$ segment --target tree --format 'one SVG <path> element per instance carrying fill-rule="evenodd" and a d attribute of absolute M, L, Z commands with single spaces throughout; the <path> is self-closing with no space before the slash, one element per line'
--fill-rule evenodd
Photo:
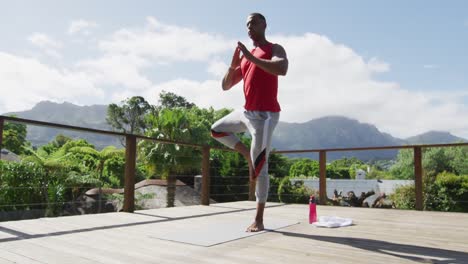
<path fill-rule="evenodd" d="M 397 179 L 413 179 L 414 177 L 414 157 L 413 150 L 409 149 L 402 149 L 404 150 L 400 150 L 397 156 L 397 162 L 390 168 L 390 172 L 396 180 Z"/>
<path fill-rule="evenodd" d="M 458 175 L 465 174 L 468 172 L 468 147 L 445 147 L 443 148 L 422 148 L 422 164 L 426 176 L 433 178 L 438 174 L 444 172 L 444 171 L 454 173 Z M 397 157 L 397 162 L 391 167 L 390 171 L 393 176 L 398 179 L 410 179 L 414 178 L 414 160 L 413 150 L 409 149 L 405 149 L 400 151 Z"/>
<path fill-rule="evenodd" d="M 450 158 L 449 162 L 451 167 L 453 168 L 455 174 L 460 175 L 468 175 L 468 146 L 463 146 L 465 147 L 455 147 L 447 148 L 446 151 L 448 154 Z"/>
<path fill-rule="evenodd" d="M 55 138 L 54 140 L 43 146 L 41 148 L 50 154 L 56 151 L 68 142 L 73 140 L 73 139 L 62 134 L 58 134 Z"/>
<path fill-rule="evenodd" d="M 154 107 L 149 104 L 143 97 L 135 96 L 122 101 L 121 106 L 114 104 L 110 104 L 107 111 L 107 116 L 106 121 L 116 130 L 124 133 L 135 134 L 144 134 L 146 129 L 145 116 L 150 113 L 154 111 Z"/>
<path fill-rule="evenodd" d="M 348 158 L 344 157 L 344 158 L 333 161 L 331 163 L 327 168 L 327 177 L 328 177 L 336 179 L 348 179 L 355 178 L 356 172 L 359 169 L 366 169 L 367 166 L 360 160 L 354 157 Z"/>
<path fill-rule="evenodd" d="M 163 90 L 160 94 L 159 96 L 159 100 L 160 108 L 177 108 L 177 107 L 190 109 L 191 108 L 195 106 L 195 104 L 189 102 L 183 97 L 171 92 L 167 92 Z"/>
<path fill-rule="evenodd" d="M 167 196 L 168 207 L 173 207 L 175 198 L 175 187 L 176 179 L 174 173 L 182 173 L 196 169 L 199 170 L 201 162 L 200 150 L 185 146 L 181 146 L 174 144 L 168 144 L 156 142 L 141 141 L 139 148 L 145 159 L 150 172 L 154 174 L 159 173 L 161 177 L 167 179 L 168 197 Z M 201 127 L 197 126 L 197 122 L 190 122 L 190 118 L 195 116 L 189 114 L 188 111 L 180 108 L 169 109 L 165 108 L 158 112 L 147 117 L 147 122 L 151 128 L 146 135 L 157 139 L 188 142 L 199 140 L 203 133 L 200 132 Z M 192 137 L 197 134 L 199 137 Z"/>
<path fill-rule="evenodd" d="M 23 154 L 24 152 L 23 147 L 31 145 L 26 139 L 27 133 L 26 125 L 17 123 L 9 122 L 5 122 L 4 126 L 3 135 L 3 139 L 1 148 L 5 148 L 11 151 L 16 154 Z"/>
<path fill-rule="evenodd" d="M 422 148 L 422 161 L 424 176 L 424 207 L 429 210 L 466 211 L 466 206 L 457 204 L 453 201 L 462 201 L 468 196 L 468 184 L 466 172 L 468 162 L 467 147 L 448 147 L 444 148 Z M 397 158 L 397 162 L 392 167 L 390 171 L 395 178 L 404 179 L 410 179 L 414 178 L 414 171 L 413 150 L 401 150 Z M 403 188 L 401 190 L 402 194 L 409 194 L 398 199 L 397 206 L 404 208 L 413 206 L 412 200 L 407 202 L 411 205 L 405 204 L 405 200 L 409 195 L 413 199 L 415 193 Z"/>
<path fill-rule="evenodd" d="M 290 170 L 289 175 L 297 177 L 298 176 L 319 176 L 319 162 L 315 160 L 307 159 L 309 158 L 303 158 L 305 159 L 300 159 L 294 162 L 291 167 Z"/>

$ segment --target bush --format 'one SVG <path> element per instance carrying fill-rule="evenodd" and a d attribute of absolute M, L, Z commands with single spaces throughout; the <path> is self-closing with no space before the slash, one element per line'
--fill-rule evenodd
<path fill-rule="evenodd" d="M 436 181 L 435 179 L 434 185 L 429 194 L 432 199 L 427 202 L 431 205 L 428 209 L 443 211 L 464 212 L 468 212 L 468 175 L 463 175 L 459 176 L 452 173 L 446 172 L 442 172 L 436 176 Z"/>
<path fill-rule="evenodd" d="M 415 192 L 415 186 L 413 185 L 405 185 L 407 186 L 402 186 L 396 189 L 394 193 L 390 195 L 390 199 L 394 201 L 396 208 L 401 209 L 415 209 L 415 202 L 416 197 Z"/>
<path fill-rule="evenodd" d="M 292 177 L 284 177 L 281 181 L 278 190 L 278 194 L 280 202 L 287 203 L 294 203 L 307 204 L 309 201 L 310 194 L 314 194 L 314 190 L 312 190 L 304 186 L 304 182 L 299 180 L 293 184 L 291 181 Z"/>
<path fill-rule="evenodd" d="M 47 194 L 47 190 L 41 189 L 43 178 L 44 180 L 45 173 L 42 166 L 30 163 L 4 162 L 0 162 L 0 211 L 8 211 L 41 208 L 41 205 L 30 205 L 43 202 L 44 198 Z"/>

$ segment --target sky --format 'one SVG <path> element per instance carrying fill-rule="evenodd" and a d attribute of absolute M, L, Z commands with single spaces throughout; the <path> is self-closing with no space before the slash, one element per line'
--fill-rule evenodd
<path fill-rule="evenodd" d="M 468 139 L 468 2 L 460 0 L 447 1 L 415 0 L 376 1 L 372 0 L 350 1 L 297 1 L 253 0 L 221 1 L 217 0 L 125 1 L 111 0 L 51 1 L 0 0 L 0 113 L 29 110 L 40 101 L 69 102 L 80 105 L 119 103 L 132 96 L 141 96 L 156 105 L 161 91 L 173 92 L 202 107 L 241 109 L 244 103 L 242 82 L 227 92 L 221 90 L 221 80 L 230 63 L 237 41 L 245 43 L 249 48 L 253 47 L 245 27 L 246 17 L 253 12 L 261 12 L 267 19 L 267 40 L 285 47 L 289 62 L 288 75 L 279 77 L 279 101 L 282 109 L 280 121 L 289 122 L 305 122 L 317 118 L 334 115 L 344 116 L 375 125 L 380 130 L 402 139 L 432 130 L 448 132 Z"/>

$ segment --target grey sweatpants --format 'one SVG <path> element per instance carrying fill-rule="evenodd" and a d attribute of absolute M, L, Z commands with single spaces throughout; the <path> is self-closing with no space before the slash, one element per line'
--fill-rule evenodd
<path fill-rule="evenodd" d="M 268 160 L 273 132 L 279 120 L 279 112 L 247 111 L 234 111 L 216 122 L 212 125 L 211 130 L 212 136 L 217 140 L 228 147 L 233 148 L 241 140 L 234 134 L 249 131 L 252 137 L 250 152 L 251 157 L 257 179 L 256 190 L 256 202 L 265 203 L 268 197 L 269 182 L 268 167 Z"/>

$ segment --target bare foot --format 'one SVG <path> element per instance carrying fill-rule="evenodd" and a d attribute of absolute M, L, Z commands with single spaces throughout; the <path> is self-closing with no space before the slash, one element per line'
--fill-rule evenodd
<path fill-rule="evenodd" d="M 247 229 L 246 232 L 258 232 L 264 230 L 264 226 L 262 222 L 258 222 L 258 224 L 256 221 L 250 225 Z"/>

